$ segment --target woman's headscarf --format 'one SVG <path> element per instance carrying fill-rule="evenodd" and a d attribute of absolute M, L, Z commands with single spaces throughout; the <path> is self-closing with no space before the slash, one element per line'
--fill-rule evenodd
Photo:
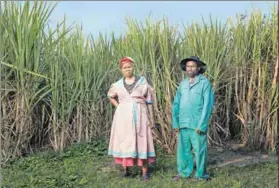
<path fill-rule="evenodd" d="M 128 62 L 132 64 L 134 63 L 134 60 L 130 57 L 127 56 L 123 57 L 120 61 L 120 68 L 122 68 L 123 64 Z"/>

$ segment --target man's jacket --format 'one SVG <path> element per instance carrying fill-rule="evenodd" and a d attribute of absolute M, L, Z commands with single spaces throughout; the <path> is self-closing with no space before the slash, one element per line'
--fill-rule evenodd
<path fill-rule="evenodd" d="M 172 125 L 174 129 L 188 128 L 196 130 L 199 129 L 203 132 L 207 132 L 207 130 L 214 102 L 214 93 L 211 85 L 209 81 L 206 77 L 202 75 L 198 75 L 196 78 L 194 83 L 190 85 L 189 78 L 182 80 L 178 88 L 176 95 L 174 99 L 172 113 L 172 119 L 173 123 Z"/>

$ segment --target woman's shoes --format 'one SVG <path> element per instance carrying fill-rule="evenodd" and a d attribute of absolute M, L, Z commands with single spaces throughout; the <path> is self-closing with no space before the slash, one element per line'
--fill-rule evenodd
<path fill-rule="evenodd" d="M 148 174 L 144 175 L 143 175 L 141 179 L 142 181 L 146 182 L 150 180 L 150 175 Z"/>
<path fill-rule="evenodd" d="M 129 176 L 130 176 L 130 174 L 129 170 L 123 170 L 122 172 L 121 170 L 120 176 L 121 178 L 125 178 Z"/>

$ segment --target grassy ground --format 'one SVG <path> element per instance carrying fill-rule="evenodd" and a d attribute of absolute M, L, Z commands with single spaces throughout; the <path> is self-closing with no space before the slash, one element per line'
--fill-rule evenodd
<path fill-rule="evenodd" d="M 152 167 L 152 177 L 151 181 L 144 183 L 140 181 L 140 169 L 136 167 L 132 170 L 133 177 L 122 180 L 119 177 L 119 168 L 112 165 L 112 159 L 104 154 L 106 149 L 106 144 L 100 141 L 87 144 L 81 144 L 75 145 L 60 154 L 52 152 L 43 152 L 24 158 L 16 160 L 5 167 L 2 171 L 3 183 L 2 187 L 34 187 L 38 188 L 47 187 L 86 187 L 90 188 L 95 187 L 158 187 L 162 188 L 177 187 L 214 187 L 232 187 L 236 188 L 238 187 L 269 188 L 278 187 L 278 167 L 276 162 L 272 162 L 250 165 L 243 167 L 228 167 L 217 168 L 213 166 L 209 166 L 208 170 L 213 179 L 208 182 L 199 182 L 193 179 L 183 180 L 175 182 L 170 179 L 176 172 L 176 164 L 175 157 L 163 155 L 159 149 L 157 164 Z"/>

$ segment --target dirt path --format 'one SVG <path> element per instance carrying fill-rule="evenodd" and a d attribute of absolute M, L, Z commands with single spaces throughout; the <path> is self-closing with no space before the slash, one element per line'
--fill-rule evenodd
<path fill-rule="evenodd" d="M 210 148 L 208 153 L 209 157 L 209 166 L 212 167 L 222 167 L 230 165 L 234 166 L 238 166 L 240 167 L 252 164 L 256 164 L 264 162 L 274 162 L 278 161 L 278 157 L 274 155 L 268 155 L 267 153 L 255 152 L 248 152 L 244 151 L 240 148 L 233 148 L 233 147 L 229 149 L 217 148 Z"/>

